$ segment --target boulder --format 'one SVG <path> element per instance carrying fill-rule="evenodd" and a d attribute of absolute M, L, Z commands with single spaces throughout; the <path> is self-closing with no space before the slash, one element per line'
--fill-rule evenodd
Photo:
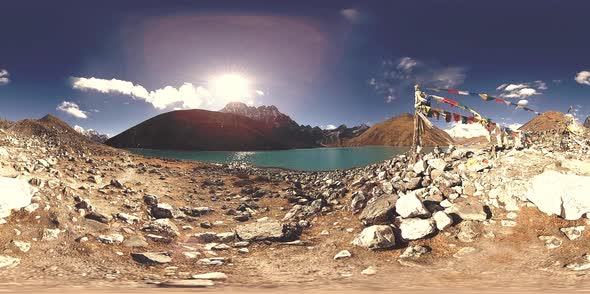
<path fill-rule="evenodd" d="M 360 234 L 356 236 L 352 243 L 354 245 L 366 248 L 371 250 L 382 249 L 390 248 L 396 245 L 394 233 L 391 226 L 385 225 L 374 225 L 363 229 L 363 230 Z"/>
<path fill-rule="evenodd" d="M 339 252 L 334 256 L 334 260 L 342 259 L 344 258 L 348 258 L 352 256 L 351 252 L 347 250 L 343 250 Z"/>
<path fill-rule="evenodd" d="M 160 252 L 146 252 L 142 253 L 131 253 L 132 258 L 137 262 L 139 263 L 146 264 L 164 264 L 168 263 L 172 261 L 172 258 L 164 253 Z"/>
<path fill-rule="evenodd" d="M 452 225 L 453 221 L 451 217 L 449 215 L 442 211 L 437 211 L 437 212 L 433 214 L 433 218 L 436 224 L 437 230 L 442 231 L 448 228 Z"/>
<path fill-rule="evenodd" d="M 225 273 L 219 272 L 209 272 L 211 273 L 197 274 L 192 276 L 192 279 L 207 280 L 226 280 L 229 278 L 228 277 Z"/>
<path fill-rule="evenodd" d="M 20 263 L 20 259 L 8 256 L 2 255 L 0 255 L 0 270 L 5 269 L 13 268 L 19 265 Z"/>
<path fill-rule="evenodd" d="M 167 219 L 157 219 L 145 225 L 143 228 L 144 231 L 152 232 L 165 235 L 168 237 L 176 237 L 180 235 L 180 233 L 178 228 L 171 220 Z"/>
<path fill-rule="evenodd" d="M 435 159 L 430 159 L 427 161 L 428 165 L 429 166 L 430 166 L 432 170 L 439 170 L 443 171 L 445 170 L 447 166 L 447 162 L 444 160 L 440 158 L 433 158 Z"/>
<path fill-rule="evenodd" d="M 269 221 L 255 222 L 235 227 L 235 233 L 238 239 L 245 241 L 262 241 L 266 240 L 273 241 L 290 241 L 296 239 L 299 235 L 300 231 L 280 222 L 273 220 L 267 220 Z"/>
<path fill-rule="evenodd" d="M 403 239 L 408 240 L 416 240 L 421 239 L 427 236 L 432 234 L 436 231 L 435 222 L 431 219 L 425 219 L 411 218 L 409 219 L 402 219 L 399 227 L 401 231 L 401 235 Z"/>
<path fill-rule="evenodd" d="M 158 219 L 175 218 L 176 218 L 182 215 L 181 211 L 176 209 L 172 206 L 170 204 L 164 203 L 159 203 L 151 207 L 151 214 L 154 218 Z"/>
<path fill-rule="evenodd" d="M 0 177 L 1 196 L 0 197 L 0 218 L 5 218 L 11 215 L 11 210 L 16 209 L 20 209 L 27 206 L 31 204 L 31 200 L 33 195 L 36 191 L 26 180 L 4 177 Z"/>
<path fill-rule="evenodd" d="M 417 175 L 421 175 L 425 172 L 426 168 L 426 164 L 423 160 L 419 160 L 419 161 L 415 163 L 412 167 L 412 169 Z"/>
<path fill-rule="evenodd" d="M 590 191 L 590 177 L 570 174 L 564 174 L 554 171 L 547 171 L 534 177 L 532 181 L 532 188 L 527 195 L 527 199 L 536 205 L 539 210 L 549 215 L 556 214 L 568 220 L 576 220 L 582 217 L 586 213 L 590 213 L 590 197 L 588 197 L 588 191 Z"/>
<path fill-rule="evenodd" d="M 456 214 L 464 220 L 473 221 L 485 221 L 487 218 L 487 214 L 484 208 L 483 204 L 476 200 L 462 200 L 456 202 L 450 207 L 445 210 L 446 213 L 452 214 L 452 213 Z"/>
<path fill-rule="evenodd" d="M 410 218 L 414 217 L 425 216 L 429 214 L 428 210 L 424 206 L 420 199 L 415 195 L 417 194 L 413 192 L 408 192 L 410 193 L 400 195 L 395 205 L 395 212 L 403 218 Z"/>
<path fill-rule="evenodd" d="M 360 218 L 361 222 L 366 226 L 380 224 L 386 224 L 390 223 L 393 219 L 393 215 L 398 196 L 393 194 L 385 194 L 378 197 L 373 198 L 367 202 L 365 209 L 361 212 Z"/>

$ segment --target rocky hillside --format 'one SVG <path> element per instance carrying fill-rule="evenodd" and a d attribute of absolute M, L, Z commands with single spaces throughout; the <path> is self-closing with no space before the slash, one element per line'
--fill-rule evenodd
<path fill-rule="evenodd" d="M 381 145 L 386 146 L 411 146 L 413 137 L 413 116 L 406 113 L 377 124 L 368 129 L 361 135 L 355 138 L 345 141 L 344 145 L 349 146 Z M 430 129 L 426 128 L 422 139 L 424 146 L 446 146 L 454 142 L 450 135 L 435 126 Z"/>
<path fill-rule="evenodd" d="M 534 118 L 518 129 L 526 132 L 545 132 L 549 131 L 556 132 L 563 132 L 571 120 L 571 117 L 569 117 L 565 114 L 560 112 L 554 111 L 549 111 L 551 112 L 546 112 Z"/>
<path fill-rule="evenodd" d="M 106 141 L 107 145 L 119 148 L 137 148 L 175 150 L 209 150 L 213 151 L 228 150 L 234 150 L 239 151 L 285 149 L 292 147 L 287 143 L 285 143 L 275 135 L 271 127 L 263 123 L 244 116 L 227 113 L 194 109 L 168 112 L 157 116 L 143 122 Z"/>

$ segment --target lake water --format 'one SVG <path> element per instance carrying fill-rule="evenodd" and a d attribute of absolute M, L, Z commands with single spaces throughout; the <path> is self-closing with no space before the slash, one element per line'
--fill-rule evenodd
<path fill-rule="evenodd" d="M 297 149 L 274 151 L 255 151 L 243 152 L 221 151 L 174 151 L 139 149 L 127 149 L 134 153 L 146 156 L 220 163 L 244 163 L 256 166 L 267 167 L 274 167 L 293 170 L 310 171 L 321 171 L 345 169 L 367 165 L 382 161 L 407 152 L 409 147 L 366 146 L 361 147 L 316 148 L 312 149 Z"/>

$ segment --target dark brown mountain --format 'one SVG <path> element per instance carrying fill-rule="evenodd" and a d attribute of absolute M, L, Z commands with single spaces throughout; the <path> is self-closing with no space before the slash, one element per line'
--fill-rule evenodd
<path fill-rule="evenodd" d="M 541 132 L 550 131 L 563 132 L 572 118 L 563 113 L 555 111 L 549 111 L 551 112 L 546 112 L 534 118 L 518 129 L 526 132 Z"/>
<path fill-rule="evenodd" d="M 289 141 L 283 141 L 275 135 L 273 128 L 263 122 L 254 120 L 245 116 L 228 113 L 194 109 L 168 112 L 149 119 L 107 140 L 105 144 L 120 148 L 138 148 L 176 150 L 229 150 L 236 151 L 286 149 L 292 147 Z"/>
<path fill-rule="evenodd" d="M 372 145 L 395 146 L 411 146 L 413 137 L 413 115 L 407 113 L 392 118 L 377 124 L 371 127 L 359 136 L 344 142 L 344 146 L 368 146 Z M 454 142 L 450 135 L 435 126 L 431 128 L 426 127 L 423 135 L 422 140 L 424 146 L 446 146 Z"/>
<path fill-rule="evenodd" d="M 350 128 L 343 124 L 335 129 L 331 130 L 323 130 L 323 137 L 321 141 L 321 145 L 326 146 L 342 146 L 346 140 L 354 138 L 362 134 L 370 128 L 368 125 L 364 124 Z"/>

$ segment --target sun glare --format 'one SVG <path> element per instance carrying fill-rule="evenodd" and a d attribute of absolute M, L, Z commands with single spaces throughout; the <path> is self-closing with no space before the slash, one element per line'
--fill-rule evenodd
<path fill-rule="evenodd" d="M 240 101 L 244 102 L 251 97 L 250 81 L 244 77 L 238 74 L 230 73 L 232 74 L 224 74 L 213 79 L 212 84 L 212 89 L 215 96 L 219 97 L 228 101 Z"/>

